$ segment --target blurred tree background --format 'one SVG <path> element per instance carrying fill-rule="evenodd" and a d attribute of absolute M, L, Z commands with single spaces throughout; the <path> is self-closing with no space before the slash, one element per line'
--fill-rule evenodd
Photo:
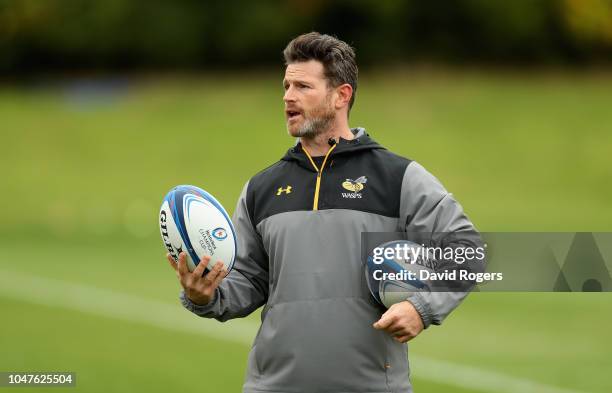
<path fill-rule="evenodd" d="M 592 64 L 612 61 L 612 0 L 518 0 L 508 1 L 464 0 L 402 1 L 380 0 L 331 1 L 323 0 L 256 1 L 220 0 L 151 0 L 0 0 L 0 72 L 11 75 L 53 71 L 75 70 L 204 69 L 278 63 L 281 50 L 290 38 L 303 32 L 313 30 L 336 35 L 357 47 L 360 65 L 384 62 L 414 62 L 530 64 Z"/>

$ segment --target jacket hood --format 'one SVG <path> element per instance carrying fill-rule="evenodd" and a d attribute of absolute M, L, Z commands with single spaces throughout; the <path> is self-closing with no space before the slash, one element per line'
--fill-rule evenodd
<path fill-rule="evenodd" d="M 385 149 L 375 141 L 367 134 L 365 129 L 361 127 L 357 127 L 350 130 L 354 134 L 355 138 L 351 140 L 340 138 L 335 149 L 330 155 L 330 157 L 337 157 L 341 155 L 348 155 L 367 150 Z M 289 149 L 282 159 L 284 161 L 296 161 L 304 168 L 315 171 L 303 150 L 302 145 L 298 138 L 295 146 Z"/>

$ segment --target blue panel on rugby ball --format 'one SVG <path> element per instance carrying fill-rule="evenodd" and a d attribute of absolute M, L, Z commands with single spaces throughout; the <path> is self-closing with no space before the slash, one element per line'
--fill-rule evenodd
<path fill-rule="evenodd" d="M 172 189 L 164 199 L 160 211 L 160 228 L 162 239 L 167 250 L 176 261 L 180 252 L 185 251 L 187 255 L 188 270 L 193 271 L 203 256 L 211 256 L 210 268 L 220 259 L 229 273 L 231 269 L 235 259 L 237 245 L 234 227 L 229 216 L 223 207 L 212 195 L 197 187 L 189 185 L 181 185 Z"/>

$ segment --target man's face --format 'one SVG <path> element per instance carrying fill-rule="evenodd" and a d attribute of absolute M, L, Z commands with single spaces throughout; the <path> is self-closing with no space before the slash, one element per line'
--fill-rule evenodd
<path fill-rule="evenodd" d="M 319 61 L 311 60 L 310 61 L 293 63 L 287 66 L 283 83 L 285 90 L 284 100 L 285 104 L 285 112 L 288 133 L 292 136 L 299 137 L 312 138 L 328 130 L 336 115 L 336 111 L 332 103 L 333 90 L 329 89 L 324 74 L 324 67 Z"/>

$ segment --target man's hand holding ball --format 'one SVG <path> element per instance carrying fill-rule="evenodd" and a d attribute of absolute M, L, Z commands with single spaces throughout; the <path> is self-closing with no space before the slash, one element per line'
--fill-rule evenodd
<path fill-rule="evenodd" d="M 218 261 L 208 273 L 204 275 L 205 270 L 211 260 L 210 256 L 203 256 L 196 268 L 193 272 L 189 272 L 186 260 L 187 256 L 185 252 L 180 252 L 177 264 L 169 253 L 167 257 L 171 267 L 175 270 L 180 283 L 183 288 L 188 299 L 198 305 L 206 305 L 213 299 L 216 289 L 227 273 L 222 262 Z"/>

